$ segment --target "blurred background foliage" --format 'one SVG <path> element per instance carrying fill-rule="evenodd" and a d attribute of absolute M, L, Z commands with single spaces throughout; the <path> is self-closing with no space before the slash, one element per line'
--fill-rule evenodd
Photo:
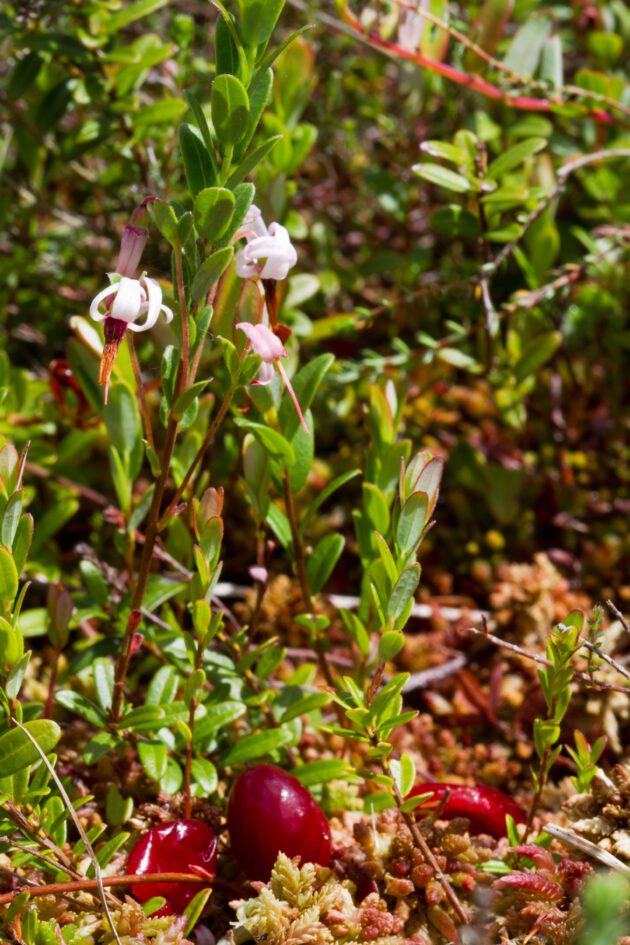
<path fill-rule="evenodd" d="M 397 52 L 404 12 L 394 3 L 341 4 L 298 2 L 284 9 L 279 35 L 313 24 L 279 59 L 270 110 L 258 135 L 284 135 L 256 172 L 257 200 L 266 218 L 284 220 L 301 252 L 284 300 L 284 317 L 301 341 L 303 359 L 329 349 L 339 358 L 319 407 L 318 460 L 304 497 L 361 460 L 367 438 L 362 409 L 370 386 L 391 378 L 402 398 L 404 435 L 447 458 L 439 510 L 440 529 L 426 539 L 424 593 L 484 600 L 505 561 L 526 560 L 545 550 L 564 574 L 594 594 L 629 600 L 630 443 L 628 413 L 630 181 L 627 156 L 587 164 L 563 176 L 568 161 L 603 150 L 630 148 L 630 14 L 622 0 L 549 3 L 543 11 L 532 1 L 424 5 L 451 33 L 433 24 L 420 39 L 420 54 L 486 80 L 505 94 L 538 97 L 553 107 L 523 110 L 446 78 Z M 116 515 L 102 513 L 115 499 L 105 480 L 107 438 L 102 424 L 66 365 L 72 329 L 80 335 L 89 303 L 115 259 L 121 233 L 133 209 L 148 193 L 178 201 L 183 181 L 176 126 L 187 119 L 186 89 L 206 103 L 213 74 L 208 49 L 217 12 L 212 4 L 190 0 L 84 0 L 64 3 L 21 0 L 0 12 L 1 83 L 0 304 L 2 410 L 0 430 L 20 447 L 31 440 L 26 483 L 37 524 L 30 562 L 32 575 L 55 579 L 75 566 L 79 542 L 109 560 Z M 229 423 L 212 458 L 212 481 L 229 483 L 234 519 L 227 532 L 227 576 L 241 581 L 254 557 L 246 503 L 233 475 L 239 464 L 238 439 Z M 169 279 L 169 247 L 154 233 L 142 261 L 151 275 Z M 335 528 L 353 536 L 349 506 L 340 501 L 329 513 Z M 337 591 L 356 591 L 356 573 L 351 560 L 335 577 Z M 139 349 L 149 378 L 159 375 L 150 338 Z M 473 37 L 492 59 L 481 58 L 453 33 Z M 169 328 L 160 327 L 158 341 L 169 342 Z M 498 266 L 492 263 L 505 247 L 512 247 Z"/>

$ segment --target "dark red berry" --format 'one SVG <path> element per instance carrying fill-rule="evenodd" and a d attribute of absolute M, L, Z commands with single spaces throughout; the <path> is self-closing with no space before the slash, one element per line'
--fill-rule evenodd
<path fill-rule="evenodd" d="M 416 785 L 407 796 L 415 796 L 433 791 L 433 797 L 416 809 L 417 816 L 435 811 L 448 789 L 449 793 L 441 812 L 444 819 L 451 819 L 457 817 L 465 817 L 470 819 L 470 833 L 488 833 L 498 838 L 506 835 L 505 818 L 506 814 L 511 815 L 518 824 L 526 821 L 525 813 L 515 801 L 497 788 L 479 785 L 475 786 L 434 782 L 425 782 Z"/>
<path fill-rule="evenodd" d="M 127 873 L 138 875 L 167 872 L 191 872 L 191 866 L 198 866 L 214 877 L 216 870 L 217 856 L 216 852 L 217 842 L 216 836 L 207 824 L 198 820 L 178 820 L 150 828 L 134 846 L 129 856 Z M 165 897 L 166 903 L 158 914 L 163 915 L 183 912 L 190 901 L 203 887 L 198 884 L 168 882 L 162 883 L 131 884 L 131 893 L 140 903 L 155 897 Z"/>
<path fill-rule="evenodd" d="M 251 768 L 238 778 L 232 790 L 227 811 L 227 822 L 233 855 L 241 868 L 251 880 L 268 881 L 278 853 L 282 852 L 291 858 L 300 855 L 302 863 L 312 862 L 325 866 L 329 864 L 331 853 L 331 841 L 329 825 L 324 814 L 307 789 L 294 777 L 276 766 L 263 764 Z"/>

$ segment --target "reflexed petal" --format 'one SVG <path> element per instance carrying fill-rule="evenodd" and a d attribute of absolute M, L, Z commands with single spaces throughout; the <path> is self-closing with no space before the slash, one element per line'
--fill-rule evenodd
<path fill-rule="evenodd" d="M 245 250 L 241 250 L 236 259 L 235 268 L 236 274 L 240 277 L 246 279 L 252 278 L 258 275 L 258 268 L 256 264 L 249 261 L 245 255 Z"/>
<path fill-rule="evenodd" d="M 110 285 L 104 289 L 92 300 L 89 311 L 90 317 L 98 322 L 102 322 L 108 316 L 108 312 L 104 314 L 100 312 L 98 307 L 101 301 L 111 296 L 115 295 L 116 290 L 114 286 Z"/>
<path fill-rule="evenodd" d="M 166 323 L 170 323 L 173 317 L 172 309 L 161 303 L 162 297 L 162 291 L 159 283 L 155 280 L 144 276 L 142 280 L 148 291 L 148 302 L 143 303 L 139 315 L 147 313 L 147 317 L 144 323 L 140 324 L 129 323 L 128 327 L 132 330 L 137 332 L 147 330 L 153 327 L 157 320 L 160 311 L 164 311 Z"/>

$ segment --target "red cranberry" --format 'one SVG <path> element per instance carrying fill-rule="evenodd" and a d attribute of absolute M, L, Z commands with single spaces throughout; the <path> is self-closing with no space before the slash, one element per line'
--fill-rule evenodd
<path fill-rule="evenodd" d="M 328 865 L 331 854 L 331 842 L 329 826 L 324 814 L 310 793 L 296 778 L 274 765 L 260 764 L 246 771 L 237 779 L 230 796 L 227 812 L 227 822 L 233 855 L 241 868 L 250 879 L 268 881 L 278 853 L 282 852 L 291 858 L 300 855 L 302 863 L 309 862 Z"/>
<path fill-rule="evenodd" d="M 421 815 L 437 809 L 448 788 L 449 794 L 442 810 L 443 819 L 451 819 L 457 817 L 465 817 L 470 820 L 470 833 L 488 833 L 498 838 L 505 835 L 505 814 L 511 815 L 518 824 L 526 821 L 525 811 L 511 798 L 496 788 L 482 785 L 472 786 L 435 782 L 425 782 L 416 785 L 407 796 L 414 796 L 433 791 L 433 797 L 420 807 L 416 808 L 416 814 Z"/>
<path fill-rule="evenodd" d="M 190 872 L 190 866 L 199 866 L 214 877 L 216 870 L 217 856 L 216 852 L 217 842 L 216 836 L 207 824 L 198 820 L 178 820 L 150 828 L 133 847 L 128 860 L 128 873 L 140 875 L 150 873 L 173 872 Z M 156 913 L 162 915 L 182 913 L 195 895 L 202 889 L 202 885 L 171 882 L 157 883 L 131 884 L 131 893 L 141 903 L 158 896 L 166 898 L 166 905 Z"/>

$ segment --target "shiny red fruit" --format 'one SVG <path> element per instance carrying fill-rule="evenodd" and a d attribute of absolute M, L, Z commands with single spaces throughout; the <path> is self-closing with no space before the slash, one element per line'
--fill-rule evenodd
<path fill-rule="evenodd" d="M 191 872 L 190 866 L 198 866 L 214 877 L 216 871 L 217 853 L 217 838 L 209 826 L 200 820 L 178 820 L 150 828 L 134 846 L 129 856 L 127 873 L 138 875 L 167 872 Z M 158 882 L 131 885 L 131 894 L 142 903 L 157 896 L 166 898 L 166 904 L 157 914 L 182 914 L 191 899 L 204 887 L 198 884 Z"/>
<path fill-rule="evenodd" d="M 300 855 L 302 863 L 312 862 L 325 866 L 329 863 L 331 854 L 331 841 L 329 825 L 323 812 L 307 789 L 293 776 L 273 765 L 261 764 L 246 771 L 237 779 L 230 796 L 227 813 L 227 822 L 233 855 L 241 868 L 250 879 L 268 881 L 278 853 L 282 852 L 291 858 Z"/>
<path fill-rule="evenodd" d="M 434 811 L 439 806 L 448 788 L 448 797 L 441 811 L 441 815 L 445 820 L 464 816 L 470 820 L 470 833 L 488 833 L 498 838 L 506 835 L 505 822 L 506 813 L 511 815 L 517 823 L 525 822 L 526 816 L 521 807 L 511 798 L 497 788 L 482 785 L 472 786 L 435 782 L 425 782 L 416 785 L 407 796 L 415 796 L 433 791 L 433 797 L 416 809 L 417 816 Z"/>

